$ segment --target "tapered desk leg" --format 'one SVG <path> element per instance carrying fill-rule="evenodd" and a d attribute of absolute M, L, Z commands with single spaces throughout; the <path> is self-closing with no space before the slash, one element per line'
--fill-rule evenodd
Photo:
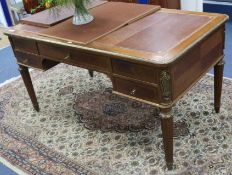
<path fill-rule="evenodd" d="M 214 67 L 214 104 L 215 112 L 218 113 L 220 112 L 221 97 L 222 85 L 223 77 L 224 63 L 224 59 L 220 60 Z"/>
<path fill-rule="evenodd" d="M 29 95 L 34 108 L 37 111 L 39 111 L 39 107 L 36 96 L 34 90 L 30 75 L 27 67 L 20 65 L 19 66 L 19 71 L 23 80 L 24 83 L 26 87 L 27 91 Z"/>
<path fill-rule="evenodd" d="M 164 109 L 166 110 L 161 109 L 161 115 L 160 113 L 161 119 L 161 126 L 163 138 L 163 143 L 164 147 L 165 155 L 166 164 L 168 169 L 171 170 L 173 169 L 173 117 L 171 115 L 171 109 Z"/>
<path fill-rule="evenodd" d="M 92 70 L 88 70 L 90 77 L 93 78 L 93 71 Z"/>

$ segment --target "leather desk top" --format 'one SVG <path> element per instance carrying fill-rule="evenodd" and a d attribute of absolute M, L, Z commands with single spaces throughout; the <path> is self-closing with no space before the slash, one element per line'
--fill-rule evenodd
<path fill-rule="evenodd" d="M 111 56 L 116 56 L 136 62 L 142 62 L 145 64 L 150 64 L 163 65 L 172 63 L 176 60 L 193 46 L 202 40 L 219 26 L 228 20 L 228 16 L 221 14 L 204 13 L 165 9 L 161 9 L 161 10 L 123 27 L 118 30 L 113 32 L 86 45 L 82 45 L 74 43 L 68 40 L 51 38 L 39 35 L 39 32 L 46 30 L 45 28 L 32 26 L 23 24 L 20 24 L 5 32 L 5 34 L 20 37 L 41 41 L 57 44 L 89 51 L 89 52 L 105 54 Z"/>
<path fill-rule="evenodd" d="M 118 29 L 126 25 L 144 17 L 155 12 L 160 9 L 160 6 L 146 5 L 142 5 L 130 3 L 114 2 L 108 2 L 91 9 L 90 12 L 94 17 L 94 19 L 91 23 L 79 26 L 73 25 L 72 22 L 72 18 L 60 23 L 39 33 L 43 36 L 46 36 L 70 41 L 76 43 L 85 44 L 89 43 Z"/>
<path fill-rule="evenodd" d="M 26 18 L 24 18 L 20 21 L 21 23 L 31 25 L 43 27 L 50 27 L 59 23 L 61 23 L 60 22 L 72 17 L 74 13 L 74 8 L 72 7 L 66 7 L 59 9 L 59 15 L 55 14 L 51 14 L 51 11 L 49 10 L 45 10 L 41 12 L 30 16 Z M 96 0 L 92 1 L 90 1 L 89 5 L 88 3 L 87 9 L 90 9 L 99 5 L 106 3 L 106 1 Z"/>

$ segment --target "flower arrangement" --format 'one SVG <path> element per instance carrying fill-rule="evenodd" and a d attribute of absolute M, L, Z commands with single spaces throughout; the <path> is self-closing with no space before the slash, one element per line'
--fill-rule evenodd
<path fill-rule="evenodd" d="M 39 9 L 43 8 L 48 9 L 52 7 L 56 7 L 54 8 L 52 8 L 52 12 L 58 12 L 57 14 L 59 14 L 59 11 L 61 8 L 66 7 L 70 7 L 70 8 L 74 7 L 75 9 L 74 15 L 73 18 L 73 24 L 78 25 L 85 24 L 90 22 L 94 19 L 92 15 L 91 16 L 86 8 L 86 5 L 91 1 L 89 0 L 41 0 L 39 4 L 36 8 L 32 10 L 32 13 L 34 13 Z"/>
<path fill-rule="evenodd" d="M 43 9 L 48 9 L 54 6 L 51 4 L 53 4 L 53 0 L 43 0 L 41 1 L 40 1 L 38 6 L 35 8 L 31 9 L 31 14 L 33 14 L 39 11 L 41 10 L 39 9 L 45 10 Z"/>

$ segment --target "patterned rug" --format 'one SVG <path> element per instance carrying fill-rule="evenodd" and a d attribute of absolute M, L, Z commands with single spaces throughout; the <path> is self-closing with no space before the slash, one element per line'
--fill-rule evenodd
<path fill-rule="evenodd" d="M 94 78 L 90 78 L 86 70 L 61 64 L 46 72 L 32 71 L 32 77 L 41 110 L 39 113 L 33 110 L 31 103 L 21 79 L 15 81 L 0 88 L 0 161 L 11 163 L 11 167 L 29 174 L 46 175 L 44 174 L 61 175 L 87 174 L 112 175 L 139 175 L 172 174 L 193 175 L 197 174 L 222 175 L 230 175 L 232 171 L 232 130 L 231 126 L 232 120 L 232 80 L 224 79 L 221 113 L 215 114 L 213 108 L 213 77 L 206 76 L 183 98 L 173 107 L 174 122 L 174 153 L 175 167 L 174 171 L 167 171 L 164 160 L 162 138 L 160 126 L 159 110 L 151 106 L 113 95 L 111 81 L 104 74 L 96 73 Z"/>

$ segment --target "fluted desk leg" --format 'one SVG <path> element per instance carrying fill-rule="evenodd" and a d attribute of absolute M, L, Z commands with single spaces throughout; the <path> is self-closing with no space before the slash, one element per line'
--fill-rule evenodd
<path fill-rule="evenodd" d="M 39 107 L 36 96 L 34 90 L 30 75 L 28 69 L 29 68 L 24 66 L 20 65 L 19 66 L 19 71 L 23 80 L 24 83 L 26 87 L 27 91 L 29 95 L 34 108 L 37 111 L 39 111 Z"/>
<path fill-rule="evenodd" d="M 214 75 L 215 73 L 214 78 L 214 104 L 215 112 L 218 113 L 220 112 L 221 99 L 222 85 L 223 77 L 224 63 L 224 59 L 220 60 L 214 67 Z"/>
<path fill-rule="evenodd" d="M 164 109 L 166 110 L 161 109 L 161 115 L 160 113 L 161 119 L 161 126 L 163 138 L 163 142 L 165 155 L 166 164 L 168 169 L 171 170 L 173 169 L 173 118 L 171 114 L 171 108 L 169 109 Z"/>

